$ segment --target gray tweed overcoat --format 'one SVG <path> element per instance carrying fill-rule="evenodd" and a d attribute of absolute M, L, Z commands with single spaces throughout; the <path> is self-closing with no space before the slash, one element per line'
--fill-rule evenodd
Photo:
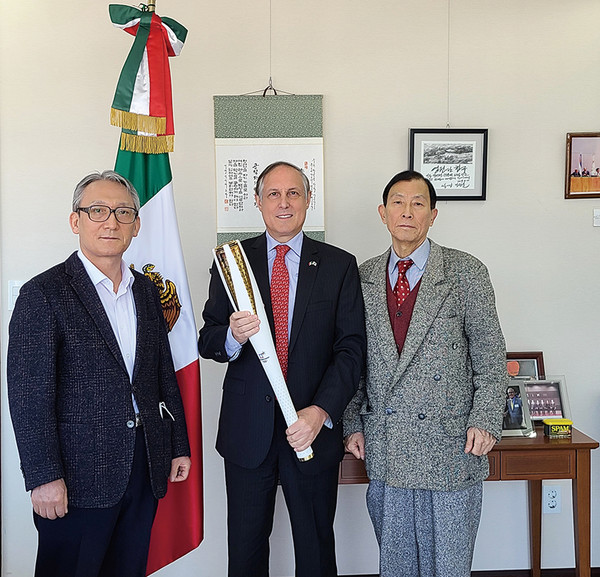
<path fill-rule="evenodd" d="M 485 479 L 488 474 L 488 458 L 464 453 L 467 428 L 480 427 L 500 439 L 505 390 L 507 383 L 505 343 L 496 312 L 494 293 L 486 267 L 472 255 L 431 243 L 431 251 L 421 283 L 403 350 L 398 354 L 387 309 L 386 290 L 387 266 L 390 250 L 360 265 L 361 284 L 364 296 L 368 345 L 366 370 L 357 393 L 347 408 L 344 417 L 344 435 L 362 430 L 365 436 L 367 472 L 371 480 L 377 479 L 395 487 L 436 490 L 460 490 Z"/>

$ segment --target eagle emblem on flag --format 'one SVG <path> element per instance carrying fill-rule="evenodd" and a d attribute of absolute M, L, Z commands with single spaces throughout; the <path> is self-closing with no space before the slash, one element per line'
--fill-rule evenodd
<path fill-rule="evenodd" d="M 179 318 L 182 306 L 179 300 L 176 286 L 174 282 L 168 279 L 164 280 L 162 275 L 158 272 L 154 271 L 156 265 L 149 263 L 142 267 L 143 274 L 152 281 L 159 291 L 161 305 L 168 332 L 172 330 Z M 134 268 L 132 264 L 130 268 Z"/>

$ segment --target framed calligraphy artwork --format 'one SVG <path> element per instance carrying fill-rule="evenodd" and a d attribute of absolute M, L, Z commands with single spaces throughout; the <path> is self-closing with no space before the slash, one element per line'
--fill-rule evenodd
<path fill-rule="evenodd" d="M 488 129 L 410 129 L 410 146 L 409 165 L 411 170 L 418 171 L 431 181 L 435 188 L 439 200 L 486 200 L 487 159 Z"/>

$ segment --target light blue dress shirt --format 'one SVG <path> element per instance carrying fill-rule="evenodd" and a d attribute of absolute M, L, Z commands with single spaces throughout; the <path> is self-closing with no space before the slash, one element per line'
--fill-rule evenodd
<path fill-rule="evenodd" d="M 411 259 L 414 264 L 407 270 L 406 276 L 411 292 L 423 275 L 427 263 L 431 248 L 429 239 L 426 238 L 424 242 L 407 257 L 402 259 L 396 255 L 392 245 L 392 248 L 388 264 L 388 275 L 391 287 L 394 288 L 398 278 L 398 270 L 397 265 L 398 261 Z"/>
<path fill-rule="evenodd" d="M 288 324 L 288 343 L 291 329 L 297 287 L 300 263 L 300 258 L 304 236 L 302 231 L 286 243 L 280 243 L 274 239 L 266 232 L 269 285 L 271 280 L 273 265 L 276 255 L 276 247 L 280 244 L 286 244 L 291 248 L 286 254 L 285 259 L 285 263 L 288 270 L 289 278 Z M 234 339 L 230 326 L 227 333 L 225 348 L 230 361 L 234 361 L 241 351 L 242 345 Z M 333 422 L 328 415 L 324 425 L 329 428 L 333 428 Z"/>

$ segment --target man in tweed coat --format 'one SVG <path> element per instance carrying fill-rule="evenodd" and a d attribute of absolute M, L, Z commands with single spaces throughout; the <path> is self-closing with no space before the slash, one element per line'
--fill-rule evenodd
<path fill-rule="evenodd" d="M 358 391 L 344 414 L 344 431 L 347 449 L 365 461 L 370 482 L 366 501 L 380 547 L 380 576 L 385 577 L 469 577 L 480 513 L 483 481 L 488 475 L 487 454 L 501 436 L 506 376 L 505 344 L 497 316 L 493 289 L 485 265 L 469 254 L 437 245 L 426 236 L 437 215 L 435 190 L 429 181 L 417 172 L 405 171 L 395 176 L 385 188 L 379 212 L 392 237 L 392 248 L 360 265 L 360 275 L 365 305 L 368 346 L 366 371 Z"/>
<path fill-rule="evenodd" d="M 185 481 L 190 465 L 186 425 L 158 292 L 150 280 L 127 267 L 121 257 L 139 230 L 139 198 L 133 186 L 118 174 L 109 171 L 87 175 L 75 188 L 70 224 L 73 232 L 79 236 L 80 249 L 66 260 L 23 285 L 10 322 L 7 372 L 10 409 L 27 490 L 31 490 L 34 518 L 39 538 L 35 577 L 144 577 L 151 529 L 158 500 L 166 494 L 167 481 Z"/>

